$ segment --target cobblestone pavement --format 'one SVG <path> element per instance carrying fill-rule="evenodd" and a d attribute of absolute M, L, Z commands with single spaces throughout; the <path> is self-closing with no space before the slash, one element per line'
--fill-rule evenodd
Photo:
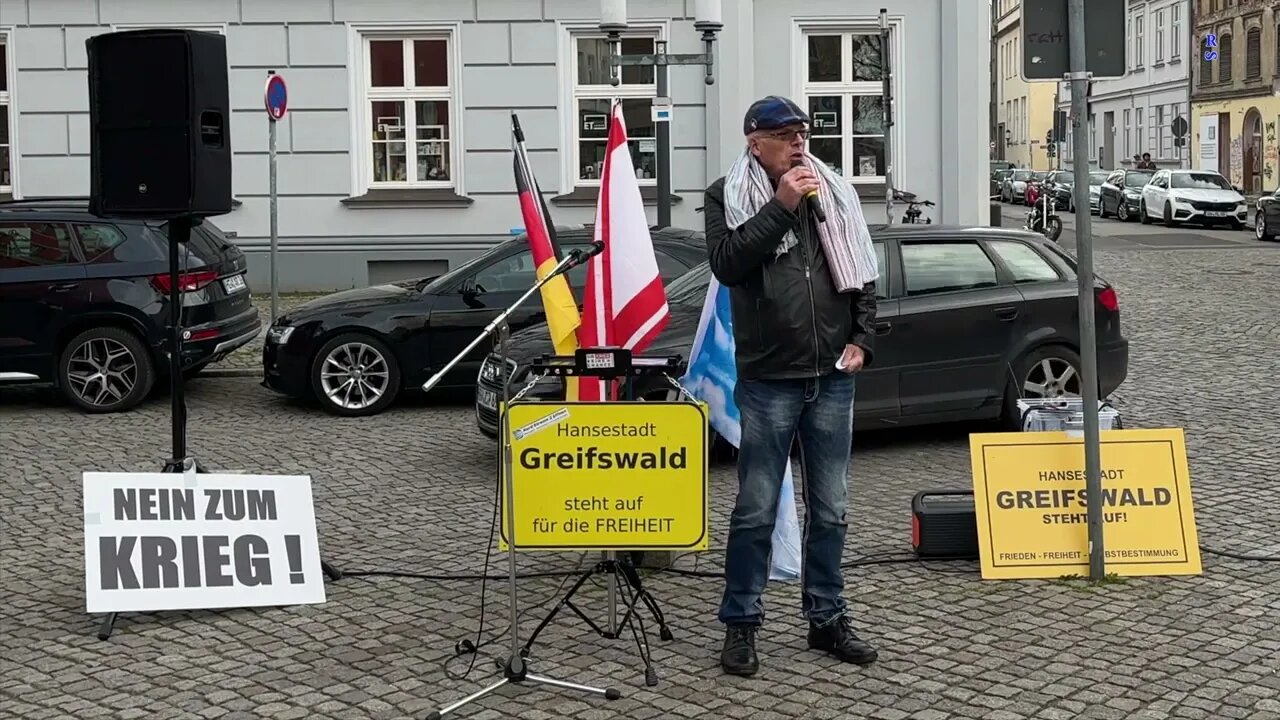
<path fill-rule="evenodd" d="M 848 668 L 805 648 L 795 584 L 771 586 L 766 599 L 772 615 L 761 637 L 762 671 L 755 679 L 726 678 L 717 668 L 720 630 L 714 620 L 720 582 L 663 573 L 647 580 L 674 628 L 674 642 L 652 641 L 662 684 L 647 688 L 631 640 L 603 640 L 569 617 L 556 620 L 535 646 L 534 670 L 551 677 L 623 689 L 617 702 L 539 686 L 508 688 L 458 712 L 457 718 L 710 718 L 1039 719 L 1280 718 L 1280 565 L 1206 555 L 1201 578 L 1133 578 L 1092 588 L 1063 580 L 982 582 L 971 563 L 875 564 L 848 570 L 847 584 L 857 626 L 882 649 L 878 664 Z M 488 658 L 501 653 L 502 644 L 486 646 L 468 681 L 453 680 L 442 667 L 460 638 L 474 638 L 481 609 L 481 582 L 350 576 L 328 586 L 325 605 L 123 616 L 109 642 L 96 640 L 97 619 L 84 615 L 79 473 L 84 470 L 158 470 L 168 450 L 168 405 L 163 395 L 129 416 L 81 417 L 43 391 L 0 390 L 0 568 L 0 717 L 6 720 L 320 718 L 420 718 L 497 677 Z M 1134 360 L 1116 400 L 1129 427 L 1185 426 L 1201 537 L 1206 546 L 1235 552 L 1280 555 L 1275 359 L 1280 356 L 1280 247 L 1215 251 L 1100 251 L 1097 268 L 1117 284 Z M 482 570 L 491 514 L 495 446 L 475 431 L 469 405 L 419 401 L 370 419 L 342 420 L 289 404 L 245 378 L 207 378 L 190 383 L 191 451 L 213 470 L 312 474 L 323 553 L 341 569 L 470 574 Z M 904 556 L 909 540 L 908 502 L 914 491 L 969 484 L 966 427 L 859 435 L 854 466 L 849 556 Z M 713 469 L 713 547 L 722 547 L 734 481 L 730 465 Z M 522 580 L 523 632 L 530 632 L 561 581 Z M 504 628 L 506 584 L 491 581 L 484 599 L 486 640 Z M 577 555 L 521 555 L 521 568 L 572 569 Z M 717 568 L 721 552 L 678 559 L 679 567 Z M 604 618 L 603 590 L 589 584 L 585 610 Z"/>

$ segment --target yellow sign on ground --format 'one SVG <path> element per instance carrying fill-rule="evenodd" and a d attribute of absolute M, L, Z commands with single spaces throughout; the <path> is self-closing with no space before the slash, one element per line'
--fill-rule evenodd
<path fill-rule="evenodd" d="M 505 445 L 509 444 L 514 512 L 514 545 L 517 550 L 646 550 L 659 549 L 706 550 L 709 543 L 707 479 L 708 418 L 705 405 L 683 402 L 511 403 Z M 500 490 L 501 514 L 500 549 L 508 547 L 505 497 Z"/>
<path fill-rule="evenodd" d="M 1086 482 L 1083 437 L 1062 432 L 972 433 L 970 440 L 982 577 L 988 579 L 1044 578 L 1089 573 L 1089 557 Z M 1202 572 L 1183 431 L 1179 428 L 1102 431 L 1100 442 L 1104 557 L 1107 572 L 1119 575 L 1194 575 Z"/>

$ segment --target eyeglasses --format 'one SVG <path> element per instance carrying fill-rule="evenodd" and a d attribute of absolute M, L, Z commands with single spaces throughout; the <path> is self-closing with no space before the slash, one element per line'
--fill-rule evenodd
<path fill-rule="evenodd" d="M 802 141 L 807 141 L 810 135 L 810 131 L 806 129 L 804 130 L 782 130 L 765 133 L 767 137 L 789 143 L 798 138 Z"/>

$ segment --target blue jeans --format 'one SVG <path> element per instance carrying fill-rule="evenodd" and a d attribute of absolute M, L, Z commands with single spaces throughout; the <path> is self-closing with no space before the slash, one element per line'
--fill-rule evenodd
<path fill-rule="evenodd" d="M 764 618 L 762 596 L 769 574 L 771 543 L 782 482 L 793 438 L 798 436 L 805 507 L 802 570 L 802 612 L 813 624 L 821 626 L 841 617 L 845 611 L 841 562 L 847 527 L 846 516 L 847 478 L 851 450 L 855 376 L 837 372 L 824 377 L 796 380 L 738 381 L 734 393 L 741 417 L 742 435 L 738 463 L 739 491 L 731 518 L 726 558 L 726 584 L 718 619 L 724 624 L 760 625 Z"/>

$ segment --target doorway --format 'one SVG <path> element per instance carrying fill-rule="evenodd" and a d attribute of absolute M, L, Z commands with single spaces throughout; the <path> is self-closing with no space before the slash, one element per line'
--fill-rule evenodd
<path fill-rule="evenodd" d="M 1116 167 L 1114 152 L 1114 111 L 1104 112 L 1103 131 L 1102 162 L 1101 167 L 1108 168 Z"/>
<path fill-rule="evenodd" d="M 1232 176 L 1231 129 L 1231 113 L 1218 113 L 1218 157 L 1219 173 L 1231 182 Z"/>
<path fill-rule="evenodd" d="M 1245 115 L 1242 131 L 1243 157 L 1243 187 L 1246 194 L 1260 193 L 1262 185 L 1263 159 L 1263 141 L 1261 115 L 1256 108 L 1251 108 Z"/>

